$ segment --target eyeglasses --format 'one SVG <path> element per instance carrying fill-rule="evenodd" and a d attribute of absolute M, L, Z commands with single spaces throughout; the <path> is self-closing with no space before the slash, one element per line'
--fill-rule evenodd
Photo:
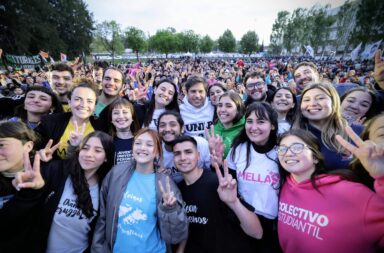
<path fill-rule="evenodd" d="M 264 86 L 265 84 L 265 83 L 261 81 L 259 82 L 258 82 L 246 84 L 246 88 L 249 89 L 254 89 L 255 87 L 260 88 Z"/>
<path fill-rule="evenodd" d="M 306 145 L 301 143 L 295 143 L 288 147 L 284 145 L 278 146 L 277 145 L 276 150 L 279 156 L 280 155 L 285 155 L 289 149 L 292 153 L 297 154 L 299 154 L 303 152 L 304 148 L 310 148 Z"/>

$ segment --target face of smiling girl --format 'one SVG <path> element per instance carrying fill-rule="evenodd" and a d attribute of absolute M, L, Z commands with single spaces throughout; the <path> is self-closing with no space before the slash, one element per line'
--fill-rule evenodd
<path fill-rule="evenodd" d="M 171 103 L 176 92 L 174 86 L 170 83 L 166 82 L 162 82 L 156 89 L 154 93 L 155 95 L 156 108 L 163 108 Z"/>
<path fill-rule="evenodd" d="M 268 119 L 260 119 L 257 117 L 255 112 L 253 112 L 246 118 L 246 122 L 245 127 L 246 133 L 251 142 L 252 142 L 257 145 L 265 145 L 268 141 L 271 131 L 275 128 Z"/>

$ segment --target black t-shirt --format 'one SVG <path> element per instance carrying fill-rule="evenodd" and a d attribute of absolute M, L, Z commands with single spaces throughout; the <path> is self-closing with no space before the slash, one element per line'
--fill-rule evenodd
<path fill-rule="evenodd" d="M 114 140 L 115 151 L 114 160 L 114 165 L 124 163 L 130 162 L 133 158 L 132 149 L 133 141 L 133 137 L 129 139 L 121 139 L 117 137 L 115 137 Z"/>
<path fill-rule="evenodd" d="M 185 251 L 185 253 L 200 253 L 205 252 L 209 253 L 220 252 L 254 252 L 251 248 L 251 238 L 244 233 L 236 216 L 230 208 L 223 202 L 220 199 L 217 192 L 218 182 L 217 176 L 212 172 L 208 170 L 203 170 L 203 174 L 195 183 L 187 186 L 183 180 L 178 186 L 186 203 L 186 210 L 189 221 L 189 235 Z"/>

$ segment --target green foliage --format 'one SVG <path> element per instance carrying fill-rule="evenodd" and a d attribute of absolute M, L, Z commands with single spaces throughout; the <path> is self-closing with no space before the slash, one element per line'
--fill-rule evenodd
<path fill-rule="evenodd" d="M 179 38 L 176 36 L 174 28 L 167 28 L 169 29 L 162 30 L 158 30 L 155 35 L 150 37 L 149 40 L 149 46 L 150 48 L 155 50 L 158 52 L 166 54 L 166 58 L 167 58 L 169 53 L 176 52 L 179 47 L 180 43 Z"/>
<path fill-rule="evenodd" d="M 188 30 L 180 33 L 177 33 L 176 35 L 180 44 L 179 45 L 179 51 L 184 52 L 191 52 L 198 53 L 199 37 L 193 30 Z"/>
<path fill-rule="evenodd" d="M 218 42 L 218 48 L 223 52 L 234 52 L 236 47 L 236 40 L 232 33 L 228 28 L 223 34 L 223 35 L 219 37 Z"/>
<path fill-rule="evenodd" d="M 248 31 L 247 33 L 242 36 L 240 43 L 240 47 L 242 52 L 247 54 L 250 55 L 254 52 L 256 52 L 258 48 L 258 41 L 259 39 L 257 35 L 254 31 Z"/>
<path fill-rule="evenodd" d="M 199 42 L 199 46 L 200 52 L 204 53 L 208 53 L 212 51 L 215 43 L 214 42 L 208 35 L 205 35 Z"/>
<path fill-rule="evenodd" d="M 324 50 L 324 48 L 329 42 L 330 30 L 336 19 L 336 18 L 328 14 L 329 6 L 322 7 L 314 6 L 309 10 L 301 8 L 295 9 L 289 17 L 289 12 L 284 11 L 278 13 L 278 16 L 273 26 L 273 30 L 271 36 L 272 52 L 277 53 L 284 48 L 290 53 L 296 48 L 303 49 L 305 45 L 311 45 L 316 53 L 320 47 Z"/>
<path fill-rule="evenodd" d="M 316 53 L 320 47 L 324 48 L 328 43 L 330 35 L 330 28 L 335 21 L 336 21 L 336 17 L 327 14 L 327 10 L 328 12 L 330 6 L 328 5 L 321 8 L 313 8 L 309 10 L 307 18 L 308 30 L 305 35 L 308 39 L 308 43 L 313 47 Z"/>
<path fill-rule="evenodd" d="M 36 54 L 41 50 L 49 52 L 55 59 L 59 57 L 60 52 L 66 53 L 70 58 L 77 56 L 82 52 L 89 52 L 89 45 L 92 39 L 93 22 L 91 14 L 88 12 L 86 4 L 81 0 L 14 0 L 10 1 L 2 1 L 0 12 L 0 45 L 5 52 L 15 54 Z"/>
<path fill-rule="evenodd" d="M 117 54 L 122 54 L 124 51 L 124 47 L 121 32 L 120 25 L 118 24 L 114 21 L 105 21 L 96 25 L 95 38 L 95 43 L 101 45 L 102 45 L 103 49 L 108 52 L 112 55 L 112 59 Z"/>
<path fill-rule="evenodd" d="M 357 44 L 361 42 L 365 43 L 374 42 L 384 38 L 384 1 L 380 0 L 361 0 L 358 6 L 358 9 L 356 17 L 356 25 L 354 30 L 351 36 L 351 43 Z"/>
<path fill-rule="evenodd" d="M 125 35 L 125 39 L 124 43 L 126 47 L 132 49 L 133 52 L 137 54 L 136 55 L 137 59 L 139 59 L 139 55 L 138 57 L 139 52 L 142 52 L 146 47 L 146 40 L 145 35 L 143 31 L 137 28 L 133 27 L 130 27 L 126 29 Z"/>
<path fill-rule="evenodd" d="M 270 45 L 269 47 L 272 54 L 280 54 L 282 50 L 283 46 L 283 40 L 284 32 L 286 31 L 290 13 L 287 11 L 279 11 L 278 14 L 277 18 L 274 23 L 272 27 L 272 32 L 270 38 Z"/>

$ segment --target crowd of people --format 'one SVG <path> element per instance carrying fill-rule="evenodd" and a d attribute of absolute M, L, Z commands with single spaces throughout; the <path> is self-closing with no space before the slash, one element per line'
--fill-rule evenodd
<path fill-rule="evenodd" d="M 247 59 L 195 59 L 153 60 L 115 65 L 102 62 L 87 64 L 58 62 L 47 68 L 15 70 L 9 68 L 0 72 L 0 223 L 0 252 L 7 252 L 187 252 L 289 252 L 384 252 L 384 63 L 381 58 L 381 51 L 377 50 L 374 61 L 318 60 L 290 57 Z"/>

